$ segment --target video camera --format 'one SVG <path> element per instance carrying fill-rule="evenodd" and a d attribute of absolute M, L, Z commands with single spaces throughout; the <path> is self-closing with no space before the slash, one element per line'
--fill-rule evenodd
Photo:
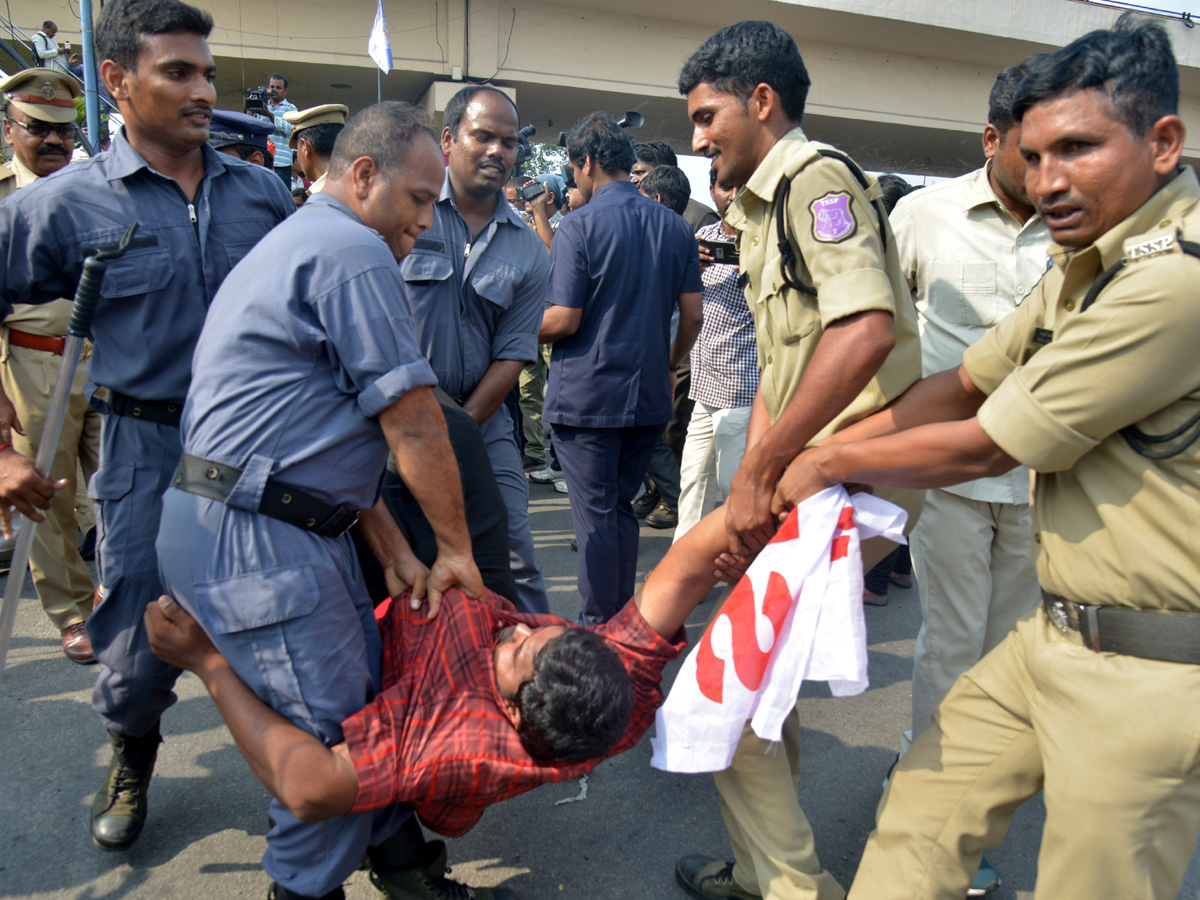
<path fill-rule="evenodd" d="M 531 123 L 519 129 L 517 134 L 518 142 L 518 150 L 516 163 L 514 167 L 512 175 L 515 176 L 522 174 L 522 167 L 532 156 L 532 151 L 529 140 L 536 132 L 536 128 Z"/>
<path fill-rule="evenodd" d="M 268 86 L 260 86 L 256 88 L 245 92 L 244 111 L 249 114 L 261 113 L 265 113 L 267 109 L 267 100 L 275 96 L 273 91 Z"/>

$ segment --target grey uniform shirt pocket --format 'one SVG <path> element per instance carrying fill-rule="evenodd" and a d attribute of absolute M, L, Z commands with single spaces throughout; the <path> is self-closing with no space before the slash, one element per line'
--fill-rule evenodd
<path fill-rule="evenodd" d="M 170 253 L 165 249 L 157 249 L 139 253 L 130 254 L 109 262 L 105 271 L 100 292 L 103 298 L 118 298 L 142 295 L 158 291 L 165 287 L 172 277 L 174 266 Z"/>
<path fill-rule="evenodd" d="M 495 260 L 481 259 L 471 273 L 471 285 L 477 294 L 502 309 L 510 309 L 513 299 L 515 282 L 520 276 L 519 270 Z"/>

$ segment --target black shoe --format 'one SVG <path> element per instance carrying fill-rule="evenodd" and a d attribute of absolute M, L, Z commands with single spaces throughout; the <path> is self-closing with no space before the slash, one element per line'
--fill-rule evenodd
<path fill-rule="evenodd" d="M 578 543 L 577 538 L 570 538 L 570 547 L 573 552 L 578 552 Z"/>
<path fill-rule="evenodd" d="M 147 810 L 146 796 L 161 738 L 157 724 L 152 731 L 144 737 L 136 738 L 109 732 L 109 739 L 113 746 L 113 755 L 103 783 L 93 802 L 91 829 L 94 843 L 101 849 L 109 851 L 122 851 L 128 849 L 137 839 L 146 820 Z"/>
<path fill-rule="evenodd" d="M 657 491 L 648 491 L 632 501 L 631 505 L 633 510 L 639 519 L 643 519 L 653 512 L 660 502 L 660 498 Z"/>
<path fill-rule="evenodd" d="M 678 515 L 677 510 L 671 509 L 664 501 L 659 503 L 651 513 L 645 517 L 645 522 L 647 526 L 658 529 L 667 529 L 676 527 L 678 524 Z"/>
<path fill-rule="evenodd" d="M 319 898 L 309 898 L 304 895 L 300 895 L 288 890 L 275 882 L 271 883 L 266 900 L 345 900 L 345 894 L 342 886 L 338 887 Z"/>
<path fill-rule="evenodd" d="M 752 894 L 740 888 L 732 878 L 733 864 L 706 856 L 691 855 L 680 858 L 677 862 L 675 872 L 677 882 L 692 896 L 704 900 L 760 900 L 760 895 Z"/>
<path fill-rule="evenodd" d="M 80 556 L 86 561 L 92 561 L 95 557 L 96 533 L 94 525 L 84 534 L 79 547 Z"/>
<path fill-rule="evenodd" d="M 446 847 L 443 841 L 433 841 L 426 844 L 427 862 L 420 867 L 390 872 L 372 871 L 369 878 L 383 896 L 395 900 L 518 900 L 517 895 L 511 889 L 500 887 L 494 889 L 467 886 L 444 877 L 451 871 L 446 867 Z"/>

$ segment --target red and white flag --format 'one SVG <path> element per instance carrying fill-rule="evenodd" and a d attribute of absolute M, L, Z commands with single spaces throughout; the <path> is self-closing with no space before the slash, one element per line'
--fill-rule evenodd
<path fill-rule="evenodd" d="M 770 741 L 780 741 L 782 723 L 794 706 L 804 680 L 828 682 L 833 696 L 858 695 L 868 687 L 866 628 L 862 604 L 863 581 L 860 541 L 881 535 L 902 544 L 907 512 L 871 494 L 848 496 L 841 485 L 816 494 L 797 506 L 735 587 L 709 628 L 684 662 L 664 705 L 657 711 L 652 766 L 674 772 L 721 771 L 729 766 L 747 718 L 757 736 Z"/>

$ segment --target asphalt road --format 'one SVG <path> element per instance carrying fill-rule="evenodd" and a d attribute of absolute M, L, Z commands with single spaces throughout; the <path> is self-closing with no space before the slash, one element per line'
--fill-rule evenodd
<path fill-rule="evenodd" d="M 96 669 L 76 666 L 62 657 L 57 634 L 42 613 L 27 578 L 0 702 L 0 896 L 64 900 L 264 898 L 269 881 L 258 863 L 265 846 L 267 793 L 251 774 L 198 680 L 187 674 L 178 685 L 179 702 L 163 719 L 164 742 L 151 788 L 149 821 L 139 842 L 128 853 L 108 854 L 93 847 L 88 828 L 91 799 L 109 759 L 109 747 L 88 704 Z M 648 738 L 629 753 L 599 765 L 585 781 L 545 786 L 490 810 L 470 835 L 450 842 L 449 857 L 455 878 L 484 886 L 506 883 L 525 900 L 685 900 L 672 875 L 675 858 L 688 853 L 729 854 L 711 777 L 666 774 L 651 768 Z M 885 777 L 910 714 L 911 655 L 920 620 L 916 590 L 893 590 L 887 608 L 867 608 L 871 688 L 858 698 L 832 699 L 823 685 L 806 685 L 800 705 L 806 740 L 800 799 L 814 826 L 821 861 L 844 886 L 852 882 Z M 552 611 L 572 619 L 579 613 L 567 499 L 547 486 L 530 486 L 535 543 L 550 592 Z M 1004 878 L 995 900 L 1032 897 L 1044 809 L 1037 798 L 1020 811 L 1003 846 L 990 856 Z M 640 575 L 663 558 L 672 532 L 642 530 Z M 346 886 L 350 900 L 377 896 L 361 871 Z M 712 597 L 691 616 L 689 636 L 697 640 L 713 606 Z M 1181 898 L 1200 898 L 1200 867 L 1193 861 Z"/>

